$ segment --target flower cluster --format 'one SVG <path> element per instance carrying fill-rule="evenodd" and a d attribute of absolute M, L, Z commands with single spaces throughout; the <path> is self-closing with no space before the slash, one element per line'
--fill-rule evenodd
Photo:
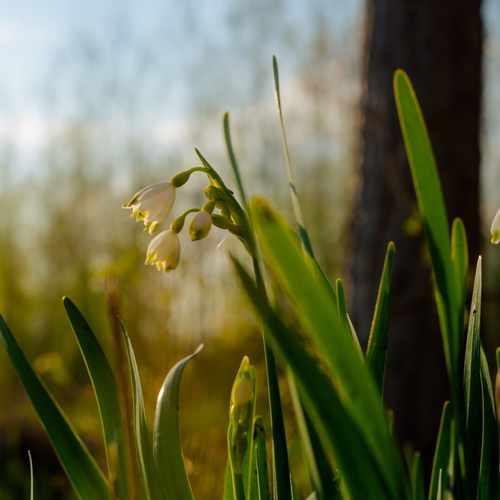
<path fill-rule="evenodd" d="M 131 211 L 131 215 L 135 220 L 144 224 L 145 231 L 152 235 L 171 213 L 176 199 L 176 191 L 186 183 L 194 172 L 203 172 L 207 177 L 210 183 L 202 190 L 207 202 L 200 208 L 190 208 L 172 221 L 170 227 L 160 232 L 151 241 L 147 249 L 145 264 L 155 266 L 160 271 L 166 272 L 174 269 L 178 266 L 181 254 L 181 248 L 178 235 L 184 227 L 186 219 L 189 214 L 195 213 L 189 228 L 189 237 L 193 242 L 207 237 L 213 225 L 230 232 L 239 237 L 244 244 L 248 244 L 248 227 L 245 213 L 235 198 L 231 190 L 227 188 L 221 178 L 201 154 L 197 151 L 203 165 L 194 167 L 176 174 L 171 180 L 147 186 L 136 193 L 123 207 Z"/>

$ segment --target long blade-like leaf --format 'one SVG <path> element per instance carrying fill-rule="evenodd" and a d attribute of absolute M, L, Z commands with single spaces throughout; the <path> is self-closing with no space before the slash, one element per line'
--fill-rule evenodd
<path fill-rule="evenodd" d="M 30 473 L 30 500 L 34 500 L 34 478 L 33 463 L 31 454 L 30 450 L 28 450 L 28 454 Z"/>
<path fill-rule="evenodd" d="M 153 439 L 154 455 L 160 480 L 167 499 L 194 500 L 194 498 L 185 467 L 182 450 L 180 430 L 179 410 L 180 387 L 183 371 L 187 364 L 202 351 L 203 346 L 201 344 L 192 354 L 179 361 L 169 372 L 161 388 L 157 401 Z"/>
<path fill-rule="evenodd" d="M 460 350 L 460 342 L 461 324 L 457 290 L 451 264 L 451 253 L 447 213 L 437 168 L 422 112 L 410 80 L 404 71 L 396 70 L 394 77 L 394 90 L 398 114 L 414 185 L 431 255 L 436 287 L 436 299 L 441 326 L 446 361 L 451 381 L 455 384 L 454 397 L 456 397 L 458 378 L 458 358 Z"/>
<path fill-rule="evenodd" d="M 122 418 L 120 408 L 117 383 L 113 371 L 103 350 L 89 324 L 76 306 L 68 297 L 63 297 L 63 303 L 72 326 L 92 384 L 97 401 L 103 433 L 106 445 L 106 456 L 110 480 L 116 480 L 118 486 L 117 491 L 119 498 L 124 500 L 128 497 L 127 478 L 128 474 L 126 460 Z M 118 464 L 113 464 L 116 459 L 110 458 L 110 454 L 117 456 Z M 112 469 L 117 466 L 116 470 Z"/>
<path fill-rule="evenodd" d="M 391 294 L 391 282 L 395 248 L 394 242 L 390 242 L 387 247 L 383 268 L 378 291 L 369 337 L 366 355 L 367 362 L 381 394 L 383 391 L 386 357 L 388 342 L 389 318 L 389 313 Z"/>
<path fill-rule="evenodd" d="M 267 389 L 271 422 L 272 458 L 273 487 L 276 500 L 291 500 L 290 472 L 283 414 L 276 363 L 273 354 L 264 340 L 264 353 L 266 365 L 267 383 Z M 251 226 L 251 215 L 248 211 L 247 200 L 241 174 L 232 143 L 230 129 L 229 116 L 226 112 L 224 119 L 224 135 L 229 158 L 236 180 L 241 200 L 245 208 L 245 213 L 249 226 Z M 256 248 L 254 248 L 252 256 L 254 270 L 261 293 L 266 294 L 259 256 Z M 202 158 L 202 162 L 207 162 Z"/>
<path fill-rule="evenodd" d="M 467 293 L 469 266 L 469 258 L 467 237 L 465 227 L 462 220 L 458 218 L 453 221 L 452 227 L 451 246 L 451 260 L 457 285 L 458 293 L 459 307 L 463 310 Z"/>
<path fill-rule="evenodd" d="M 472 297 L 469 316 L 464 365 L 464 377 L 465 409 L 468 453 L 468 474 L 471 482 L 476 481 L 478 470 L 481 444 L 477 437 L 481 435 L 482 410 L 481 355 L 480 327 L 481 313 L 482 278 L 481 261 L 481 257 L 479 257 L 477 263 Z"/>
<path fill-rule="evenodd" d="M 421 457 L 420 453 L 415 453 L 412 460 L 410 473 L 410 477 L 412 485 L 412 500 L 425 500 L 424 478 L 423 473 L 423 469 Z"/>
<path fill-rule="evenodd" d="M 133 414 L 133 427 L 139 466 L 144 494 L 146 500 L 166 500 L 162 491 L 153 454 L 151 435 L 147 423 L 146 419 L 142 386 L 137 362 L 131 341 L 126 331 L 122 329 L 123 337 L 127 353 L 132 388 Z"/>
<path fill-rule="evenodd" d="M 255 466 L 257 478 L 257 494 L 256 498 L 259 500 L 271 500 L 271 496 L 269 488 L 269 479 L 265 428 L 261 417 L 257 417 L 254 424 L 254 446 Z"/>
<path fill-rule="evenodd" d="M 355 500 L 369 498 L 400 499 L 407 498 L 406 487 L 394 494 L 390 481 L 385 476 L 384 471 L 377 461 L 373 451 L 366 441 L 364 433 L 346 409 L 331 381 L 314 358 L 310 355 L 295 335 L 291 333 L 274 311 L 259 294 L 251 278 L 242 266 L 235 261 L 236 269 L 242 285 L 250 300 L 266 327 L 265 334 L 272 348 L 292 370 L 307 411 L 319 436 L 332 468 L 338 467 L 342 476 L 341 487 L 343 494 Z M 359 457 L 365 457 L 361 461 Z"/>
<path fill-rule="evenodd" d="M 437 497 L 441 473 L 448 470 L 450 462 L 453 461 L 453 456 L 455 452 L 453 444 L 453 428 L 454 424 L 452 411 L 450 403 L 446 402 L 443 407 L 439 431 L 434 456 L 428 499 L 431 500 L 435 500 Z"/>
<path fill-rule="evenodd" d="M 0 315 L 0 333 L 11 361 L 43 425 L 65 471 L 76 493 L 81 500 L 110 500 L 110 491 L 107 483 L 96 463 L 44 385 L 31 366 L 2 317 Z"/>
<path fill-rule="evenodd" d="M 393 495 L 398 496 L 404 490 L 402 464 L 393 439 L 388 428 L 379 394 L 372 377 L 353 340 L 351 333 L 340 323 L 336 301 L 310 256 L 304 253 L 293 233 L 283 220 L 263 199 L 253 199 L 251 205 L 254 223 L 265 261 L 274 273 L 279 283 L 288 294 L 295 306 L 298 318 L 304 329 L 313 338 L 321 352 L 335 382 L 342 389 L 339 393 L 346 408 L 363 431 L 391 488 Z"/>
<path fill-rule="evenodd" d="M 480 500 L 488 500 L 494 498 L 498 498 L 499 476 L 499 453 L 497 437 L 497 431 L 498 425 L 494 398 L 488 364 L 484 351 L 481 348 L 481 367 L 480 371 L 482 416 L 481 443 L 480 460 L 477 485 L 477 498 Z"/>

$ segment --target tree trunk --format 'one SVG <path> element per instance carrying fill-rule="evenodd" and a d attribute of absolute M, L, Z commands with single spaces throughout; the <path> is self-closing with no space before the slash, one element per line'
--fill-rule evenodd
<path fill-rule="evenodd" d="M 480 13 L 481 0 L 368 0 L 362 109 L 360 184 L 353 215 L 351 287 L 351 307 L 355 324 L 363 342 L 367 339 L 386 243 L 394 239 L 397 248 L 394 272 L 394 286 L 385 392 L 387 406 L 395 410 L 397 434 L 403 443 L 408 442 L 421 451 L 428 462 L 432 454 L 442 406 L 448 387 L 435 308 L 430 283 L 430 269 L 425 257 L 423 235 L 409 230 L 408 220 L 416 214 L 416 201 L 397 118 L 392 86 L 394 69 L 403 68 L 411 78 L 423 109 L 439 168 L 450 220 L 458 216 L 464 220 L 468 233 L 471 259 L 475 259 L 479 250 L 479 166 L 480 160 L 479 141 L 482 69 L 482 25 Z"/>

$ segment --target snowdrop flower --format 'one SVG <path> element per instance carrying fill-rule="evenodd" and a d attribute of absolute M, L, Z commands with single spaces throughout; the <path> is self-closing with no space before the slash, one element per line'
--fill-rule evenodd
<path fill-rule="evenodd" d="M 189 234 L 192 241 L 200 240 L 206 237 L 211 229 L 212 223 L 212 218 L 211 214 L 207 211 L 201 209 L 194 217 L 191 223 L 189 230 Z"/>
<path fill-rule="evenodd" d="M 500 242 L 500 209 L 499 209 L 496 214 L 493 220 L 491 228 L 491 243 L 495 244 L 499 244 Z"/>
<path fill-rule="evenodd" d="M 159 234 L 152 239 L 148 247 L 145 262 L 146 265 L 155 265 L 158 270 L 166 272 L 175 269 L 178 265 L 180 257 L 180 243 L 178 235 L 174 230 L 169 229 L 159 233 Z"/>
<path fill-rule="evenodd" d="M 176 193 L 176 189 L 171 182 L 161 182 L 145 187 L 133 196 L 131 200 L 122 207 L 131 210 L 131 216 L 138 221 L 143 221 L 146 230 L 152 235 L 159 223 L 169 215 L 175 201 Z"/>

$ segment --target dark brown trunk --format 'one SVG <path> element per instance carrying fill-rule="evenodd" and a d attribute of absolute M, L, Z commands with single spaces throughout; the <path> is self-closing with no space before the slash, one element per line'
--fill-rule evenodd
<path fill-rule="evenodd" d="M 450 219 L 459 216 L 464 220 L 468 232 L 471 256 L 475 258 L 479 249 L 479 140 L 482 68 L 482 27 L 479 0 L 368 0 L 367 13 L 361 140 L 360 184 L 353 217 L 352 248 L 352 290 L 351 305 L 354 320 L 362 340 L 366 341 L 387 240 L 395 240 L 397 249 L 394 273 L 394 290 L 385 392 L 387 405 L 396 411 L 396 430 L 402 442 L 409 442 L 422 451 L 427 461 L 432 454 L 442 404 L 447 394 L 447 385 L 437 319 L 430 284 L 430 270 L 426 262 L 422 234 L 409 236 L 407 220 L 416 212 L 416 203 L 397 118 L 392 89 L 392 76 L 396 68 L 404 68 L 411 77 L 423 109 L 438 163 Z"/>

